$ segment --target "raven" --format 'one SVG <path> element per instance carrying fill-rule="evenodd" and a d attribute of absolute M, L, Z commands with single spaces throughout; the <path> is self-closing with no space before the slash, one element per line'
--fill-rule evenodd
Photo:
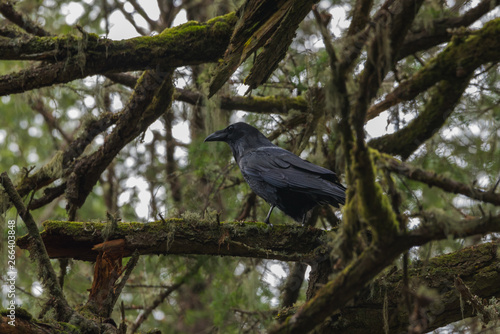
<path fill-rule="evenodd" d="M 306 161 L 292 153 L 275 145 L 254 127 L 242 122 L 237 122 L 222 130 L 217 131 L 207 137 L 204 141 L 222 141 L 228 143 L 244 178 L 254 192 L 272 205 L 264 222 L 272 226 L 270 219 L 272 211 L 276 207 L 295 220 L 304 224 L 307 212 L 319 204 L 330 204 L 336 207 L 340 204 L 345 204 L 345 188 L 338 180 L 336 174 L 329 170 Z"/>

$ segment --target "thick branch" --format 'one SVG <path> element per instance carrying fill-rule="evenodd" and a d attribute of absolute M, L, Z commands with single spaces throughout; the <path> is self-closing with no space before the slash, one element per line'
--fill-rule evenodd
<path fill-rule="evenodd" d="M 427 49 L 449 40 L 452 36 L 451 29 L 469 26 L 477 20 L 500 4 L 500 0 L 483 0 L 475 7 L 471 9 L 461 16 L 436 20 L 431 24 L 431 28 L 424 28 L 418 32 L 414 32 L 407 37 L 398 55 L 398 60 L 406 57 L 418 51 Z"/>
<path fill-rule="evenodd" d="M 444 124 L 454 109 L 468 85 L 470 78 L 470 74 L 466 72 L 464 77 L 456 78 L 452 81 L 441 81 L 434 89 L 430 98 L 424 107 L 423 111 L 404 128 L 394 133 L 382 136 L 374 139 L 369 142 L 370 146 L 388 154 L 399 155 L 404 159 L 408 158 L 416 149 L 435 134 Z"/>
<path fill-rule="evenodd" d="M 326 245 L 328 232 L 316 229 L 305 229 L 301 226 L 280 225 L 270 229 L 264 223 L 224 223 L 220 224 L 204 222 L 190 222 L 180 219 L 168 219 L 164 221 L 158 221 L 145 224 L 139 223 L 118 223 L 118 229 L 109 239 L 124 239 L 119 248 L 123 257 L 129 256 L 137 249 L 142 255 L 149 254 L 198 254 L 235 256 L 294 261 L 310 262 L 319 256 L 325 256 Z M 71 258 L 89 261 L 95 261 L 101 247 L 96 245 L 104 242 L 103 233 L 105 223 L 90 223 L 55 221 L 47 221 L 43 223 L 44 229 L 41 234 L 51 258 Z M 25 236 L 18 239 L 18 245 L 25 250 L 29 245 L 29 238 Z"/>
<path fill-rule="evenodd" d="M 385 97 L 384 101 L 378 103 L 370 108 L 367 113 L 367 119 L 371 119 L 377 116 L 383 111 L 403 101 L 412 100 L 419 94 L 427 90 L 441 80 L 446 80 L 453 82 L 458 78 L 472 72 L 480 66 L 489 62 L 495 62 L 500 60 L 500 41 L 498 37 L 500 33 L 500 19 L 496 19 L 489 22 L 482 28 L 466 38 L 462 38 L 458 36 L 436 57 L 430 61 L 426 66 L 416 73 L 408 80 L 403 82 L 395 89 Z"/>
<path fill-rule="evenodd" d="M 370 281 L 403 252 L 414 246 L 423 244 L 431 240 L 443 239 L 450 236 L 459 237 L 500 231 L 500 216 L 464 220 L 457 222 L 449 222 L 449 218 L 433 216 L 435 217 L 427 217 L 427 223 L 410 232 L 405 236 L 394 238 L 394 242 L 372 245 L 364 250 L 362 254 L 350 263 L 345 269 L 318 291 L 315 297 L 301 307 L 299 311 L 282 325 L 270 331 L 270 333 L 304 333 L 309 331 L 340 309 L 355 296 L 359 289 Z"/>
<path fill-rule="evenodd" d="M 50 62 L 56 62 L 43 65 L 0 77 L 0 95 L 6 95 L 66 82 L 92 75 L 154 68 L 161 64 L 176 67 L 217 61 L 215 60 L 222 56 L 227 46 L 235 21 L 234 12 L 211 20 L 205 23 L 191 22 L 169 29 L 156 36 L 146 36 L 118 41 L 103 39 L 94 34 L 86 34 L 82 37 L 76 37 L 71 35 L 54 38 L 50 37 L 33 37 L 27 40 L 15 40 L 15 47 L 12 40 L 8 38 L 0 38 L 0 59 L 9 60 L 42 60 Z"/>
<path fill-rule="evenodd" d="M 305 229 L 301 226 L 278 225 L 271 229 L 262 223 L 243 222 L 239 223 L 212 223 L 201 221 L 192 222 L 176 218 L 147 223 L 118 223 L 118 227 L 109 240 L 121 239 L 125 240 L 120 245 L 123 258 L 129 256 L 137 249 L 142 255 L 155 254 L 190 254 L 235 256 L 294 261 L 310 262 L 329 253 L 328 240 L 334 237 L 335 232 L 309 228 Z M 41 234 L 50 258 L 71 258 L 79 260 L 95 261 L 101 246 L 95 246 L 104 242 L 103 231 L 105 223 L 55 221 L 47 221 L 43 223 L 44 229 Z M 405 250 L 435 240 L 445 239 L 449 237 L 460 238 L 473 235 L 500 232 L 500 216 L 477 218 L 450 222 L 450 218 L 429 213 L 426 217 L 427 223 L 397 237 L 395 242 L 396 248 Z M 28 235 L 18 239 L 18 246 L 25 249 L 30 245 Z"/>
<path fill-rule="evenodd" d="M 500 296 L 500 286 L 498 282 L 500 263 L 497 253 L 498 245 L 493 243 L 488 243 L 477 246 L 469 247 L 459 251 L 430 259 L 424 266 L 418 264 L 409 269 L 408 275 L 412 294 L 417 294 L 418 288 L 424 286 L 432 290 L 428 297 L 432 299 L 426 311 L 429 321 L 426 331 L 430 331 L 462 319 L 462 310 L 464 318 L 476 315 L 475 310 L 470 305 L 465 305 L 463 311 L 460 304 L 459 293 L 454 289 L 453 282 L 457 276 L 461 277 L 467 286 L 471 286 L 471 292 L 479 297 L 488 299 Z M 402 281 L 403 271 L 399 270 L 376 280 L 358 294 L 353 306 L 343 308 L 339 314 L 332 317 L 331 321 L 322 326 L 322 332 L 341 333 L 364 333 L 368 330 L 375 334 L 384 334 L 384 298 L 387 297 L 388 304 L 387 308 L 389 333 L 407 332 L 409 315 L 406 308 L 397 306 L 404 293 L 404 285 Z"/>

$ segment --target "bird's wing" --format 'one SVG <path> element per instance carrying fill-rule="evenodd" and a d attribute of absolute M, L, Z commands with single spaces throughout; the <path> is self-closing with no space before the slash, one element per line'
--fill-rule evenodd
<path fill-rule="evenodd" d="M 278 147 L 263 147 L 252 151 L 245 155 L 241 165 L 242 172 L 255 179 L 263 181 L 270 184 L 275 187 L 283 189 L 292 189 L 296 191 L 315 193 L 319 195 L 325 195 L 325 193 L 335 196 L 344 196 L 344 188 L 339 182 L 334 172 L 306 161 L 290 152 Z M 327 181 L 334 183 L 329 185 Z"/>

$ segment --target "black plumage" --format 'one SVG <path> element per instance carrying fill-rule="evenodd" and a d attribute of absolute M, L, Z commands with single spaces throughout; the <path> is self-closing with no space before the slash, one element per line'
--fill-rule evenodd
<path fill-rule="evenodd" d="M 340 204 L 345 204 L 345 188 L 338 180 L 336 174 L 329 170 L 306 161 L 292 153 L 275 145 L 254 127 L 242 122 L 230 125 L 225 129 L 217 131 L 207 137 L 204 141 L 222 141 L 228 143 L 231 148 L 234 157 L 246 181 L 254 192 L 272 205 L 264 222 L 270 224 L 270 216 L 275 206 L 298 222 L 304 223 L 306 213 L 318 204 L 330 204 L 336 207 Z"/>

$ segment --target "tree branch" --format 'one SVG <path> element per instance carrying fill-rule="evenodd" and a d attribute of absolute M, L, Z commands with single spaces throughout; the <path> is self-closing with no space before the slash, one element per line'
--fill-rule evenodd
<path fill-rule="evenodd" d="M 420 31 L 412 32 L 405 40 L 398 55 L 398 60 L 402 59 L 418 51 L 424 50 L 437 45 L 441 43 L 446 42 L 452 37 L 450 30 L 462 27 L 468 27 L 488 12 L 491 11 L 500 4 L 500 0 L 483 0 L 475 7 L 471 9 L 461 16 L 436 20 L 429 26 L 432 28 L 422 28 Z"/>
<path fill-rule="evenodd" d="M 412 246 L 420 246 L 432 240 L 441 240 L 449 237 L 456 238 L 463 238 L 468 236 L 489 234 L 488 233 L 500 232 L 500 215 L 469 219 L 455 220 L 438 212 L 424 212 L 420 214 L 425 218 L 419 226 L 412 230 L 398 240 L 397 243 L 407 243 Z"/>
<path fill-rule="evenodd" d="M 500 295 L 500 286 L 498 280 L 500 260 L 497 255 L 498 245 L 494 243 L 488 243 L 469 247 L 453 253 L 432 258 L 424 265 L 418 263 L 409 268 L 408 272 L 411 285 L 411 292 L 415 303 L 420 293 L 414 290 L 418 287 L 424 286 L 431 290 L 427 297 L 431 299 L 426 311 L 429 321 L 428 326 L 425 331 L 431 331 L 448 324 L 462 319 L 462 310 L 464 317 L 471 317 L 476 315 L 474 308 L 467 306 L 462 309 L 457 291 L 453 287 L 453 283 L 456 277 L 460 276 L 467 285 L 471 287 L 471 293 L 482 298 L 489 298 Z M 356 333 L 360 330 L 369 330 L 375 334 L 384 334 L 383 306 L 385 297 L 387 297 L 388 328 L 390 333 L 399 333 L 407 331 L 409 314 L 406 308 L 397 306 L 405 292 L 402 282 L 403 270 L 396 270 L 377 279 L 359 292 L 353 305 L 344 308 L 329 321 L 321 326 L 321 332 L 340 333 Z"/>
<path fill-rule="evenodd" d="M 113 41 L 101 38 L 94 34 L 86 34 L 81 37 L 70 35 L 58 37 L 33 37 L 27 40 L 16 40 L 14 47 L 10 38 L 0 38 L 0 59 L 7 60 L 42 60 L 56 63 L 49 63 L 0 77 L 0 95 L 7 95 L 56 84 L 65 83 L 91 75 L 149 69 L 162 64 L 171 67 L 184 66 L 217 61 L 223 54 L 227 46 L 235 21 L 235 14 L 231 13 L 224 16 L 217 17 L 205 23 L 189 22 L 174 28 L 170 28 L 155 36 L 145 36 L 119 41 Z"/>
<path fill-rule="evenodd" d="M 411 100 L 437 83 L 442 80 L 447 80 L 453 82 L 458 78 L 465 76 L 473 71 L 480 66 L 489 62 L 497 62 L 500 58 L 500 40 L 497 38 L 500 33 L 500 19 L 496 19 L 489 22 L 482 28 L 467 37 L 462 38 L 458 36 L 437 56 L 426 64 L 426 66 L 416 73 L 408 80 L 402 82 L 399 86 L 386 96 L 384 100 L 369 108 L 367 115 L 368 120 L 377 116 L 383 111 L 403 101 Z"/>
<path fill-rule="evenodd" d="M 457 181 L 436 173 L 417 168 L 391 157 L 381 156 L 376 161 L 381 167 L 410 179 L 424 183 L 430 187 L 435 186 L 440 188 L 447 192 L 464 195 L 470 198 L 500 206 L 500 195 L 491 191 L 485 191 Z"/>
<path fill-rule="evenodd" d="M 128 257 L 137 249 L 141 255 L 156 254 L 179 254 L 218 255 L 248 257 L 310 263 L 323 258 L 326 254 L 330 254 L 329 240 L 335 237 L 336 231 L 327 231 L 293 225 L 279 225 L 272 229 L 259 222 L 222 223 L 218 224 L 205 221 L 189 221 L 177 218 L 147 223 L 119 223 L 110 240 L 124 240 L 121 257 Z M 106 223 L 54 221 L 45 221 L 41 235 L 50 258 L 70 258 L 94 262 L 104 241 L 103 230 Z M 460 238 L 481 234 L 500 232 L 500 216 L 492 216 L 454 221 L 449 217 L 435 213 L 424 213 L 427 221 L 414 229 L 395 237 L 394 252 L 398 249 L 406 250 L 414 246 L 420 246 L 430 241 L 445 239 L 449 237 Z M 23 249 L 29 247 L 29 236 L 24 236 L 17 239 L 18 246 Z"/>
<path fill-rule="evenodd" d="M 6 18 L 29 33 L 38 36 L 50 36 L 51 34 L 41 27 L 40 28 L 39 24 L 33 21 L 21 13 L 15 10 L 11 2 L 4 0 L 0 0 L 0 13 Z"/>
<path fill-rule="evenodd" d="M 0 181 L 5 191 L 16 208 L 19 214 L 25 223 L 28 230 L 28 234 L 25 238 L 28 242 L 27 248 L 30 250 L 32 257 L 37 264 L 38 270 L 38 275 L 54 300 L 56 314 L 59 321 L 67 322 L 71 320 L 80 324 L 90 331 L 99 332 L 98 326 L 95 322 L 91 321 L 76 313 L 69 305 L 63 294 L 62 290 L 53 267 L 52 266 L 46 248 L 34 219 L 26 208 L 21 198 L 17 192 L 12 182 L 5 171 L 0 176 Z"/>
<path fill-rule="evenodd" d="M 96 136 L 113 124 L 118 120 L 119 114 L 108 112 L 102 114 L 100 118 L 96 120 L 92 120 L 87 123 L 82 135 L 75 140 L 63 151 L 56 153 L 50 162 L 41 168 L 31 176 L 27 175 L 20 181 L 16 187 L 17 191 L 21 197 L 25 196 L 30 192 L 41 188 L 50 184 L 63 175 L 63 170 L 69 173 L 73 170 L 71 165 L 75 159 L 79 157 Z M 66 189 L 67 183 L 67 182 L 45 191 L 45 194 L 42 198 L 36 199 L 30 204 L 30 209 L 34 209 L 44 205 L 63 194 Z M 11 206 L 5 205 L 0 208 L 0 213 L 5 211 Z"/>
<path fill-rule="evenodd" d="M 67 181 L 67 188 L 66 193 L 68 201 L 68 207 L 72 210 L 81 207 L 103 172 L 123 147 L 144 131 L 157 119 L 170 108 L 172 102 L 174 89 L 172 81 L 173 69 L 168 69 L 164 72 L 159 70 L 155 71 L 145 71 L 139 80 L 133 94 L 120 114 L 119 121 L 102 146 L 94 153 L 78 161 Z"/>
<path fill-rule="evenodd" d="M 30 250 L 34 259 L 37 261 L 38 268 L 44 268 L 44 270 L 39 270 L 38 273 L 44 285 L 55 299 L 57 305 L 56 309 L 58 313 L 58 318 L 67 320 L 73 312 L 63 295 L 62 290 L 58 282 L 57 277 L 51 263 L 37 226 L 31 215 L 25 206 L 21 198 L 17 192 L 12 182 L 5 171 L 0 176 L 1 183 L 7 194 L 23 220 L 28 230 L 30 242 Z"/>
<path fill-rule="evenodd" d="M 459 101 L 464 91 L 467 87 L 471 76 L 468 72 L 462 77 L 450 81 L 444 80 L 437 84 L 426 104 L 422 112 L 404 128 L 394 133 L 382 136 L 374 139 L 369 142 L 370 146 L 382 152 L 394 155 L 401 155 L 402 159 L 407 159 L 416 149 L 435 134 L 444 124 L 453 111 L 456 105 Z"/>
<path fill-rule="evenodd" d="M 264 113 L 286 114 L 292 109 L 307 113 L 309 109 L 308 101 L 303 96 L 291 97 L 278 95 L 262 97 L 258 96 L 223 96 L 219 96 L 220 108 L 226 110 L 240 110 L 249 112 Z M 202 106 L 206 105 L 206 96 L 199 92 L 187 89 L 176 88 L 174 96 L 175 100 L 191 104 L 197 106 Z M 122 73 L 111 73 L 106 75 L 110 80 L 128 87 L 133 88 L 138 80 L 134 76 Z"/>
<path fill-rule="evenodd" d="M 167 297 L 177 290 L 194 275 L 197 273 L 202 264 L 203 263 L 199 260 L 193 267 L 174 284 L 169 287 L 160 293 L 150 306 L 149 306 L 141 313 L 139 315 L 129 330 L 129 333 L 134 334 L 140 326 L 149 316 L 155 308 L 159 306 Z"/>
<path fill-rule="evenodd" d="M 305 229 L 300 226 L 284 225 L 270 229 L 264 223 L 227 223 L 217 224 L 200 221 L 196 222 L 191 222 L 181 219 L 174 218 L 145 224 L 139 223 L 118 223 L 118 227 L 109 240 L 117 240 L 124 239 L 121 257 L 128 257 L 137 249 L 141 255 L 152 254 L 194 254 L 235 256 L 294 261 L 311 262 L 318 257 L 325 256 L 327 235 L 326 231 L 315 229 Z M 95 261 L 104 240 L 103 233 L 105 223 L 90 223 L 55 221 L 47 221 L 43 223 L 44 230 L 41 234 L 46 246 L 49 256 L 53 258 L 72 258 L 80 260 Z M 18 246 L 24 249 L 29 246 L 29 237 L 20 237 L 18 241 Z"/>

